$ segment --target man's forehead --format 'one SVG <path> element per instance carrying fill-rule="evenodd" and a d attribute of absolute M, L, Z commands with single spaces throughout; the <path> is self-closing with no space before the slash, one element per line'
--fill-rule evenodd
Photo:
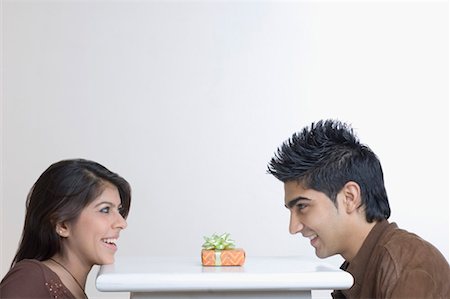
<path fill-rule="evenodd" d="M 286 181 L 284 184 L 285 193 L 293 193 L 304 192 L 307 190 L 301 182 L 295 180 L 291 181 Z"/>
<path fill-rule="evenodd" d="M 307 189 L 302 184 L 297 181 L 288 181 L 284 183 L 285 196 L 285 200 L 286 204 L 290 201 L 299 197 L 303 197 L 307 198 L 306 193 L 307 193 Z"/>

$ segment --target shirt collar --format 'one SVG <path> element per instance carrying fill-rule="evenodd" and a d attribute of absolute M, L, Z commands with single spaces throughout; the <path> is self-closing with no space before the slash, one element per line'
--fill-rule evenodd
<path fill-rule="evenodd" d="M 341 269 L 351 273 L 355 280 L 354 285 L 350 290 L 346 290 L 350 293 L 353 288 L 358 289 L 362 283 L 361 281 L 366 270 L 367 263 L 380 237 L 390 224 L 387 220 L 383 220 L 379 222 L 372 228 L 355 257 L 353 258 L 351 262 L 346 261 L 341 265 Z M 391 224 L 396 227 L 395 223 Z"/>

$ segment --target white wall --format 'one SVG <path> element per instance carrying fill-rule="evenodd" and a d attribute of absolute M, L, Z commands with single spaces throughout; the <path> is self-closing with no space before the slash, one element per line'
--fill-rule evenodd
<path fill-rule="evenodd" d="M 277 147 L 295 131 L 321 118 L 337 118 L 353 124 L 361 139 L 377 153 L 383 165 L 388 193 L 393 212 L 390 220 L 434 243 L 449 259 L 449 154 L 448 1 L 312 2 L 301 1 L 273 2 L 245 1 L 43 1 L 3 0 L 2 4 L 1 193 L 1 278 L 6 272 L 17 247 L 23 223 L 25 196 L 38 175 L 53 162 L 67 158 L 82 157 L 95 160 L 126 177 L 133 186 L 133 198 L 128 229 L 122 233 L 118 255 L 199 255 L 203 235 L 228 231 L 249 256 L 278 255 L 303 255 L 316 258 L 308 241 L 288 233 L 288 212 L 283 206 L 283 185 L 266 173 L 266 165 Z M 95 270 L 89 279 L 88 292 L 91 298 L 106 298 L 112 295 L 97 292 L 94 287 Z M 338 266 L 342 259 L 335 257 L 327 261 Z"/>

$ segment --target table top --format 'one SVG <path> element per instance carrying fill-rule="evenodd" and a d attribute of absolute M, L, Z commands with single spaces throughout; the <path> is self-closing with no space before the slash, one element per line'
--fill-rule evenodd
<path fill-rule="evenodd" d="M 117 257 L 115 264 L 101 266 L 96 279 L 96 287 L 101 291 L 144 292 L 186 291 L 253 290 L 300 290 L 323 289 L 346 289 L 351 287 L 353 283 L 353 278 L 349 273 L 328 265 L 319 260 L 302 257 L 247 257 L 244 266 L 212 267 L 205 267 L 201 265 L 200 257 L 150 257 Z"/>

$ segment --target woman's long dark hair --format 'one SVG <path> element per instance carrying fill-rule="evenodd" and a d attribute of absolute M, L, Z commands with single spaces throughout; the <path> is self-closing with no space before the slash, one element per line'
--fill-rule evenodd
<path fill-rule="evenodd" d="M 120 195 L 122 208 L 121 213 L 124 218 L 128 216 L 131 198 L 131 189 L 129 184 L 125 179 L 96 162 L 82 159 L 73 159 L 55 162 L 43 172 L 29 192 L 26 203 L 26 216 L 21 240 L 16 254 L 12 262 L 11 267 L 23 259 L 30 259 L 45 260 L 60 252 L 61 248 L 60 238 L 56 231 L 56 223 L 75 221 L 85 207 L 104 191 L 105 183 L 110 183 L 117 187 Z"/>

